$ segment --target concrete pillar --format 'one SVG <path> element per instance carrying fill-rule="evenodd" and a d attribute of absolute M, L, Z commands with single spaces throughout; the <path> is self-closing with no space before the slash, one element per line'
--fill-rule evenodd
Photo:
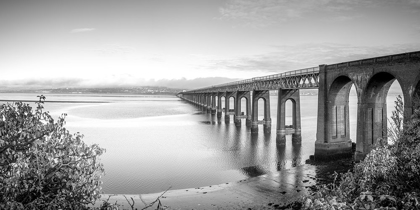
<path fill-rule="evenodd" d="M 200 94 L 200 109 L 201 111 L 205 111 L 205 95 L 204 94 Z"/>
<path fill-rule="evenodd" d="M 228 115 L 229 109 L 229 102 L 228 93 L 225 93 L 225 111 L 224 109 L 225 113 L 225 122 L 228 123 L 230 122 L 230 116 Z"/>
<path fill-rule="evenodd" d="M 222 103 L 221 101 L 222 93 L 218 92 L 217 95 L 218 100 L 217 101 L 217 108 L 216 110 L 217 114 L 217 118 L 220 119 L 221 119 L 222 115 Z"/>
<path fill-rule="evenodd" d="M 264 106 L 264 121 L 263 123 L 264 133 L 271 133 L 271 122 L 270 105 L 270 100 L 269 91 L 265 91 L 267 92 L 264 94 L 265 103 Z"/>
<path fill-rule="evenodd" d="M 301 144 L 302 139 L 301 132 L 301 123 L 300 104 L 300 92 L 298 89 L 293 95 L 294 102 L 293 105 L 293 126 L 294 132 L 292 135 L 292 143 L 295 144 Z"/>
<path fill-rule="evenodd" d="M 276 141 L 277 145 L 286 145 L 286 134 L 285 117 L 286 113 L 285 109 L 287 100 L 291 99 L 293 108 L 292 119 L 293 123 L 291 128 L 288 130 L 292 129 L 292 144 L 301 144 L 301 127 L 300 104 L 300 94 L 299 89 L 288 89 L 284 90 L 279 88 L 278 93 L 278 97 L 277 118 L 277 132 Z"/>
<path fill-rule="evenodd" d="M 252 93 L 252 110 L 251 127 L 251 133 L 258 133 L 258 100 L 259 98 L 258 93 L 259 92 L 254 90 Z"/>
<path fill-rule="evenodd" d="M 245 119 L 246 117 L 247 124 L 250 124 L 251 114 L 249 103 L 250 99 L 250 92 L 246 91 L 237 91 L 235 95 L 235 113 L 234 118 L 236 127 L 237 126 L 241 126 L 241 119 L 245 117 L 244 116 L 242 113 L 242 98 L 245 98 L 247 102 L 246 103 L 246 112 Z M 249 120 L 248 118 L 249 115 Z"/>
<path fill-rule="evenodd" d="M 209 93 L 207 94 L 206 95 L 206 111 L 207 113 L 211 113 L 211 103 L 212 103 L 211 101 L 212 97 L 211 99 L 211 94 Z"/>
<path fill-rule="evenodd" d="M 241 92 L 238 91 L 236 94 L 235 98 L 234 109 L 235 113 L 234 118 L 234 122 L 236 126 L 241 126 L 241 118 L 238 117 L 241 116 Z"/>
<path fill-rule="evenodd" d="M 207 99 L 206 94 L 203 94 L 202 107 L 202 111 L 206 112 L 207 111 L 206 102 L 207 104 Z"/>
<path fill-rule="evenodd" d="M 228 123 L 230 122 L 230 114 L 229 116 L 230 108 L 230 97 L 234 96 L 234 93 L 230 92 L 226 92 L 225 95 L 225 122 Z M 235 103 L 234 106 L 235 108 Z"/>
<path fill-rule="evenodd" d="M 344 90 L 336 89 L 334 94 L 327 91 L 330 87 L 328 84 L 328 73 L 326 70 L 326 65 L 320 65 L 318 99 L 318 107 L 317 130 L 315 146 L 315 159 L 333 159 L 339 157 L 350 157 L 352 154 L 352 144 L 349 135 L 349 129 L 348 98 L 348 94 L 343 94 Z M 341 87 L 349 90 L 352 84 L 346 83 L 348 84 Z M 342 98 L 333 100 L 333 96 Z"/>
<path fill-rule="evenodd" d="M 258 133 L 258 123 L 259 125 L 258 116 L 258 101 L 260 98 L 264 99 L 264 118 L 263 122 L 264 126 L 264 133 L 271 133 L 271 126 L 270 105 L 269 92 L 268 90 L 260 91 L 255 91 L 254 89 L 252 97 L 252 118 L 251 129 L 251 133 Z"/>
<path fill-rule="evenodd" d="M 215 93 L 211 94 L 211 114 L 214 115 L 216 114 L 216 100 L 217 94 L 213 94 Z"/>
<path fill-rule="evenodd" d="M 246 95 L 246 104 L 247 102 L 246 107 L 246 116 L 247 114 L 246 121 L 246 126 L 250 127 L 252 124 L 252 103 L 251 92 L 248 92 Z"/>
<path fill-rule="evenodd" d="M 365 155 L 369 153 L 375 143 L 380 139 L 387 139 L 387 112 L 385 100 L 383 102 L 371 103 L 361 103 L 358 107 L 358 119 L 364 119 L 362 120 L 358 120 L 357 127 L 356 151 L 354 157 L 356 161 L 364 160 Z"/>

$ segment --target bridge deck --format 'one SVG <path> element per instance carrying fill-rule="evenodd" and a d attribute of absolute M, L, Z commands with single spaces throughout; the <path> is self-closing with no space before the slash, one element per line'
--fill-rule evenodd
<path fill-rule="evenodd" d="M 311 68 L 301 69 L 287 72 L 249 79 L 232 82 L 208 87 L 193 90 L 184 92 L 182 93 L 199 93 L 222 92 L 247 91 L 256 90 L 275 90 L 280 88 L 285 89 L 314 89 L 318 88 L 319 84 L 319 67 L 313 67 Z"/>

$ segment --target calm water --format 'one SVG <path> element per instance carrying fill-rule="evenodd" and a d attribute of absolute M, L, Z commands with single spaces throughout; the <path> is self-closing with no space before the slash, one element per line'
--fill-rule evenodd
<path fill-rule="evenodd" d="M 77 95 L 51 95 L 45 94 L 47 98 L 46 108 L 54 117 L 67 112 L 67 127 L 72 133 L 79 132 L 85 134 L 84 141 L 90 144 L 96 143 L 107 150 L 101 158 L 107 174 L 103 177 L 103 193 L 117 193 L 138 194 L 159 192 L 165 190 L 170 186 L 174 189 L 190 188 L 225 183 L 293 167 L 304 163 L 314 152 L 314 146 L 316 131 L 317 96 L 301 96 L 302 134 L 302 146 L 292 146 L 290 136 L 284 148 L 277 148 L 275 138 L 276 129 L 277 97 L 271 96 L 272 135 L 262 134 L 262 126 L 259 134 L 251 135 L 250 129 L 245 126 L 244 119 L 240 128 L 236 127 L 233 123 L 233 118 L 228 125 L 223 120 L 218 123 L 216 117 L 206 113 L 202 113 L 199 108 L 175 97 L 167 96 L 154 97 L 144 96 Z M 1 93 L 0 100 L 36 100 L 36 94 L 7 94 Z M 355 135 L 356 113 L 356 101 L 353 95 L 350 100 L 351 132 L 353 140 Z M 388 102 L 392 108 L 394 98 L 390 98 Z M 260 120 L 264 109 L 260 105 Z M 47 102 L 49 101 L 61 101 L 65 103 Z M 90 102 L 105 102 L 103 103 L 88 103 Z M 290 123 L 290 114 L 287 119 Z"/>

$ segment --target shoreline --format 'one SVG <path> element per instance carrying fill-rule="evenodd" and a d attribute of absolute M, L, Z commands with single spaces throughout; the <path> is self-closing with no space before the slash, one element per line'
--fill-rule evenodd
<path fill-rule="evenodd" d="M 111 102 L 103 101 L 46 101 L 43 103 L 109 103 Z M 39 100 L 14 100 L 4 99 L 0 99 L 0 102 L 18 102 L 16 101 L 23 102 L 30 102 L 32 103 L 39 102 Z"/>
<path fill-rule="evenodd" d="M 161 204 L 170 208 L 168 209 L 248 209 L 272 209 L 286 206 L 311 192 L 311 188 L 318 183 L 316 174 L 318 166 L 306 164 L 296 167 L 238 181 L 196 188 L 169 190 L 160 198 Z M 100 199 L 92 207 L 99 207 L 110 195 L 109 204 L 119 204 L 121 208 L 126 208 L 130 206 L 125 197 L 132 202 L 131 197 L 134 201 L 134 208 L 141 209 L 156 200 L 163 192 L 158 193 L 144 194 L 102 194 Z"/>

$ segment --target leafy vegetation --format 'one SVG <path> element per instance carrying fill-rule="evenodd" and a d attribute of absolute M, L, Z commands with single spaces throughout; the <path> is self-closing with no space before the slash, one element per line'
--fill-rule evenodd
<path fill-rule="evenodd" d="M 391 118 L 393 123 L 390 132 L 390 143 L 385 139 L 378 142 L 364 160 L 354 166 L 353 172 L 348 172 L 341 175 L 340 181 L 327 185 L 320 186 L 316 193 L 304 199 L 304 208 L 309 209 L 420 209 L 420 202 L 420 109 L 416 109 L 410 120 L 404 124 L 404 129 L 402 129 L 403 104 L 401 97 L 398 97 L 396 104 L 396 110 Z"/>
<path fill-rule="evenodd" d="M 34 111 L 30 105 L 19 102 L 1 105 L 0 110 L 0 209 L 85 209 L 87 204 L 93 203 L 100 197 L 101 183 L 100 179 L 104 172 L 103 165 L 98 161 L 98 157 L 106 151 L 95 144 L 88 147 L 82 140 L 83 136 L 79 133 L 71 134 L 65 127 L 65 114 L 61 115 L 56 122 L 49 114 L 43 110 L 44 96 L 39 96 L 39 101 Z"/>

